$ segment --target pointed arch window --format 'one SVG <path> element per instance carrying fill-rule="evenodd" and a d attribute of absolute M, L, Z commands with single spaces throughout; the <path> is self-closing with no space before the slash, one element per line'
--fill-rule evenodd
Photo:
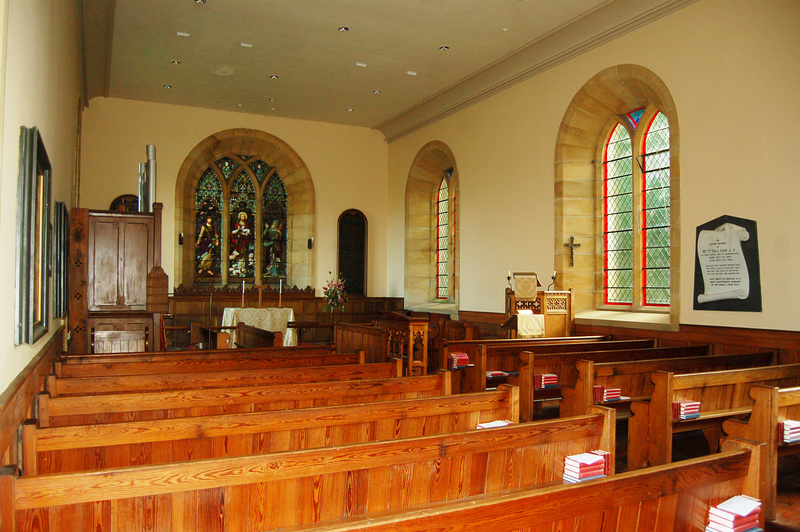
<path fill-rule="evenodd" d="M 454 216 L 451 216 L 451 199 L 449 183 L 452 175 L 452 169 L 445 171 L 438 188 L 436 200 L 436 297 L 440 300 L 450 299 L 451 295 L 449 279 L 452 267 L 451 262 L 451 251 L 452 247 L 451 234 L 451 225 L 454 221 Z"/>
<path fill-rule="evenodd" d="M 273 167 L 262 160 L 252 156 L 229 154 L 209 164 L 199 179 L 195 192 L 194 210 L 195 228 L 194 272 L 195 282 L 218 284 L 247 281 L 257 284 L 275 284 L 286 277 L 286 265 L 288 197 L 284 183 Z"/>
<path fill-rule="evenodd" d="M 670 307 L 670 171 L 669 126 L 667 117 L 659 111 L 649 113 L 643 108 L 628 113 L 614 124 L 604 144 L 602 193 L 603 257 L 603 301 L 605 305 L 644 308 Z M 648 115 L 644 127 L 640 129 L 641 119 Z"/>

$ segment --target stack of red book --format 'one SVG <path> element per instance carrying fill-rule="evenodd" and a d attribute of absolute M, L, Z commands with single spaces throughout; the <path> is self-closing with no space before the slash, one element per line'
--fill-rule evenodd
<path fill-rule="evenodd" d="M 575 455 L 570 455 L 565 457 L 563 480 L 568 483 L 577 483 L 604 477 L 609 474 L 610 466 L 610 453 L 604 451 L 599 450 Z"/>
<path fill-rule="evenodd" d="M 599 402 L 618 401 L 621 397 L 621 389 L 619 388 L 602 386 L 603 385 L 594 385 L 594 401 Z"/>
<path fill-rule="evenodd" d="M 673 420 L 682 420 L 698 418 L 700 415 L 700 402 L 696 401 L 675 401 L 673 404 Z"/>
<path fill-rule="evenodd" d="M 463 353 L 451 353 L 448 362 L 448 369 L 459 369 L 468 366 L 469 362 L 469 357 L 467 353 Z"/>
<path fill-rule="evenodd" d="M 779 423 L 779 434 L 783 443 L 795 443 L 800 442 L 800 421 L 794 420 L 785 420 Z"/>
<path fill-rule="evenodd" d="M 509 373 L 502 371 L 497 370 L 494 370 L 490 371 L 486 371 L 486 377 L 489 378 L 507 377 Z"/>
<path fill-rule="evenodd" d="M 737 495 L 715 506 L 709 507 L 709 523 L 705 530 L 707 532 L 761 532 L 762 530 L 759 526 L 761 501 L 745 495 Z"/>
<path fill-rule="evenodd" d="M 550 388 L 554 388 L 558 387 L 558 380 L 556 374 L 534 374 L 534 388 L 537 389 Z"/>

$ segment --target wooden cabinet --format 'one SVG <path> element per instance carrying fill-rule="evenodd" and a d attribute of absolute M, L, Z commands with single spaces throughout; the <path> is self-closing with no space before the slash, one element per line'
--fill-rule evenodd
<path fill-rule="evenodd" d="M 86 353 L 90 351 L 92 329 L 101 330 L 135 331 L 147 329 L 151 347 L 157 335 L 152 313 L 148 313 L 148 275 L 160 262 L 161 205 L 156 203 L 154 213 L 129 213 L 72 209 L 70 217 L 69 310 L 69 353 Z"/>
<path fill-rule="evenodd" d="M 97 213 L 90 213 L 89 221 L 87 302 L 89 311 L 146 310 L 147 300 L 147 275 L 154 266 L 153 241 L 154 220 L 152 216 Z"/>

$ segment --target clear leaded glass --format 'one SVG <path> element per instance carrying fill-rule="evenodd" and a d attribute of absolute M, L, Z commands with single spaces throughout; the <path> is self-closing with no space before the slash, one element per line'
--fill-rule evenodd
<path fill-rule="evenodd" d="M 643 159 L 642 223 L 643 267 L 643 305 L 656 306 L 665 306 L 670 304 L 670 169 L 669 126 L 666 115 L 660 112 L 653 119 L 645 136 Z"/>
<path fill-rule="evenodd" d="M 632 146 L 628 131 L 619 123 L 612 132 L 606 145 L 604 163 L 603 197 L 604 279 L 604 299 L 606 304 L 631 304 L 633 299 L 633 203 Z"/>
<path fill-rule="evenodd" d="M 264 225 L 262 233 L 262 277 L 267 283 L 286 278 L 286 253 L 288 240 L 287 229 L 288 205 L 288 197 L 283 181 L 277 173 L 273 173 L 265 187 L 262 204 L 262 217 Z"/>
<path fill-rule="evenodd" d="M 440 183 L 437 199 L 437 299 L 447 299 L 449 296 L 448 281 L 449 263 L 449 189 L 447 178 L 443 178 Z"/>

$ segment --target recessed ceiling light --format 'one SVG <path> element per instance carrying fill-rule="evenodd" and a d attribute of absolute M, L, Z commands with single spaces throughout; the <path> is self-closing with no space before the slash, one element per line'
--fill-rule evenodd
<path fill-rule="evenodd" d="M 377 94 L 375 95 L 381 94 L 381 91 L 376 89 L 377 90 L 373 90 L 373 94 Z"/>
<path fill-rule="evenodd" d="M 367 67 L 367 64 L 362 62 L 356 62 L 355 65 L 361 67 Z"/>
<path fill-rule="evenodd" d="M 352 108 L 347 108 L 347 112 L 352 112 L 355 110 Z"/>
<path fill-rule="evenodd" d="M 275 102 L 277 101 L 276 98 L 269 98 L 269 100 L 267 101 L 271 102 Z"/>
<path fill-rule="evenodd" d="M 168 84 L 164 84 L 163 87 L 165 89 L 171 89 L 172 87 L 172 85 Z"/>
<path fill-rule="evenodd" d="M 417 72 L 415 71 L 410 71 L 410 70 L 406 72 L 408 75 L 415 76 L 417 75 Z"/>
<path fill-rule="evenodd" d="M 250 43 L 241 42 L 240 45 L 245 48 L 251 48 L 254 46 L 252 45 L 254 44 Z"/>
<path fill-rule="evenodd" d="M 451 48 L 449 46 L 445 45 L 441 46 L 438 48 L 442 51 L 447 51 Z"/>
<path fill-rule="evenodd" d="M 177 60 L 173 60 L 172 62 L 171 60 L 171 64 L 176 65 L 181 65 L 181 61 Z"/>
<path fill-rule="evenodd" d="M 343 32 L 347 32 L 349 31 L 349 27 L 345 26 L 340 26 L 338 29 L 338 31 Z"/>
<path fill-rule="evenodd" d="M 194 3 L 201 4 L 205 4 L 206 2 L 206 0 L 193 0 L 196 2 Z"/>
<path fill-rule="evenodd" d="M 270 75 L 270 79 L 279 79 L 279 77 L 280 76 L 272 74 L 274 75 Z"/>
<path fill-rule="evenodd" d="M 189 37 L 190 35 L 190 33 L 179 31 L 177 31 L 176 34 L 177 36 L 184 37 Z"/>

